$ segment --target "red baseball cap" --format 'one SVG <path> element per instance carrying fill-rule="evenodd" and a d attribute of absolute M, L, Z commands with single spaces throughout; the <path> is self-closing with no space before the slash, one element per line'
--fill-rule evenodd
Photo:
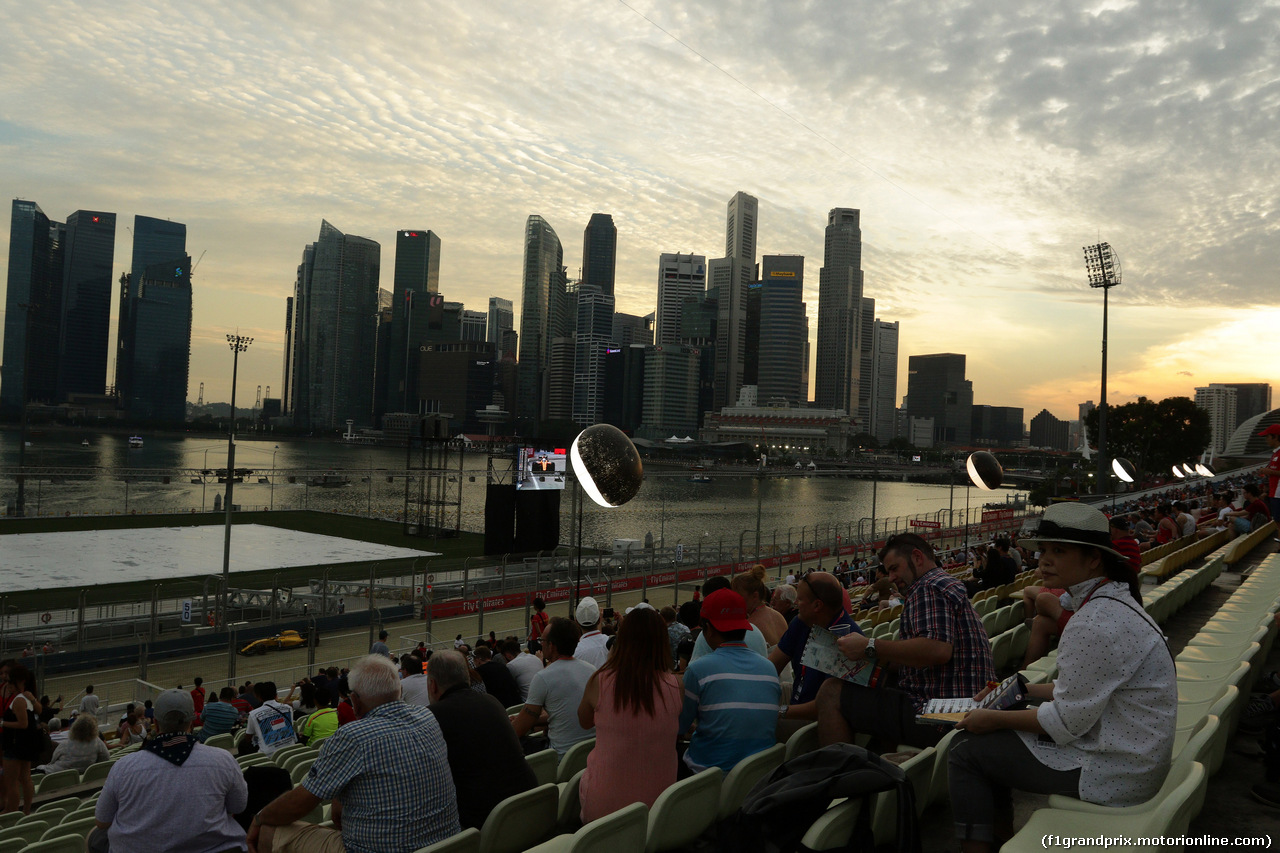
<path fill-rule="evenodd" d="M 740 630 L 749 630 L 751 626 L 746 617 L 746 609 L 743 597 L 731 589 L 720 589 L 708 595 L 702 602 L 700 617 L 710 622 L 713 628 L 721 632 Z"/>
<path fill-rule="evenodd" d="M 1274 424 L 1267 427 L 1256 435 L 1263 436 L 1280 436 L 1280 424 Z"/>

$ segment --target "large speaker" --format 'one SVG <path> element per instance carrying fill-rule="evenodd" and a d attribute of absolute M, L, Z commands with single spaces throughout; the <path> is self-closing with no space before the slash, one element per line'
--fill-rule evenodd
<path fill-rule="evenodd" d="M 515 506 L 516 490 L 514 485 L 488 484 L 486 492 L 485 517 L 485 555 L 502 555 L 515 551 Z"/>
<path fill-rule="evenodd" d="M 554 549 L 559 543 L 560 521 L 559 517 L 561 490 L 521 490 L 516 492 L 516 539 L 513 551 L 517 553 L 528 553 Z"/>

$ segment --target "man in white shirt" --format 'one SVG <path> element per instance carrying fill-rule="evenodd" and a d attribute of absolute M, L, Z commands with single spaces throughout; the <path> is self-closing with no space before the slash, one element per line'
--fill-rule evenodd
<path fill-rule="evenodd" d="M 89 714 L 98 717 L 100 712 L 100 698 L 95 694 L 93 685 L 88 685 L 85 689 L 85 695 L 81 700 L 79 707 L 79 713 Z"/>
<path fill-rule="evenodd" d="M 402 696 L 402 700 L 410 704 L 427 707 L 431 704 L 431 698 L 428 691 L 428 677 L 423 671 L 423 662 L 417 655 L 405 654 L 400 656 L 400 665 Z"/>
<path fill-rule="evenodd" d="M 595 599 L 589 596 L 582 599 L 577 606 L 575 617 L 583 632 L 574 654 L 577 659 L 588 663 L 596 670 L 606 662 L 608 655 L 607 642 L 608 638 L 599 631 L 600 609 Z"/>
<path fill-rule="evenodd" d="M 579 641 L 578 628 L 572 621 L 557 617 L 551 620 L 543 637 L 543 651 L 548 665 L 532 679 L 525 705 L 512 719 L 516 734 L 523 738 L 536 725 L 547 725 L 549 745 L 562 757 L 575 743 L 595 736 L 595 728 L 585 729 L 580 726 L 577 712 L 587 683 L 596 667 L 575 657 Z"/>
<path fill-rule="evenodd" d="M 515 679 L 520 690 L 522 702 L 527 700 L 529 686 L 534 676 L 543 669 L 543 661 L 535 655 L 522 651 L 518 640 L 508 637 L 500 646 L 502 655 L 507 662 L 508 669 Z"/>
<path fill-rule="evenodd" d="M 292 720 L 293 712 L 292 708 L 278 701 L 278 692 L 274 681 L 254 683 L 254 693 L 261 702 L 260 706 L 251 711 L 248 715 L 247 733 L 259 751 L 265 755 L 270 755 L 278 749 L 298 742 Z"/>

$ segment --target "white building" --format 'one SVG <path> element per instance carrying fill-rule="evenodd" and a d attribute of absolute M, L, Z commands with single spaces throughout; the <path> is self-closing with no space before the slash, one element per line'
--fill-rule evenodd
<path fill-rule="evenodd" d="M 1196 387 L 1194 401 L 1197 406 L 1208 413 L 1212 430 L 1209 448 L 1215 456 L 1222 453 L 1236 426 L 1237 406 L 1237 388 L 1221 384 L 1210 384 L 1208 387 Z"/>

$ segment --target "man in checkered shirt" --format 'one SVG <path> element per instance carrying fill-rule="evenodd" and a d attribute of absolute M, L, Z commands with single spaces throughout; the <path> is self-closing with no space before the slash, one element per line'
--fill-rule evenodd
<path fill-rule="evenodd" d="M 339 728 L 322 746 L 319 756 L 301 784 L 264 807 L 254 819 L 248 834 L 249 851 L 300 853 L 408 853 L 460 833 L 456 796 L 441 728 L 429 710 L 402 702 L 399 674 L 389 659 L 372 654 L 358 663 L 349 674 L 350 696 L 358 719 Z M 323 801 L 332 799 L 333 828 L 298 822 Z"/>
<path fill-rule="evenodd" d="M 914 722 L 926 702 L 931 699 L 974 697 L 995 675 L 989 640 L 962 582 L 938 568 L 931 545 L 915 534 L 900 534 L 889 539 L 879 556 L 893 584 L 905 597 L 898 639 L 870 639 L 854 632 L 838 639 L 839 649 L 852 660 L 872 660 L 897 669 L 897 687 L 868 687 L 832 679 L 823 684 L 817 699 L 819 740 L 823 745 L 851 741 L 858 732 L 873 735 L 873 748 L 891 752 L 897 744 L 904 743 L 923 748 L 937 743 L 948 729 Z"/>

